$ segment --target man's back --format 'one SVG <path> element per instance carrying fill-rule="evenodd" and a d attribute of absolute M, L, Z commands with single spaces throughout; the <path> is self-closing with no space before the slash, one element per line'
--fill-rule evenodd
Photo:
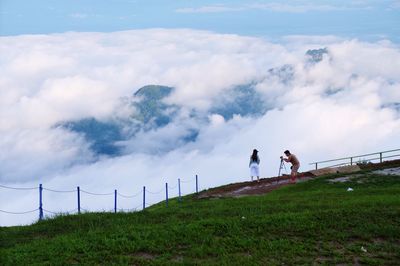
<path fill-rule="evenodd" d="M 300 165 L 300 163 L 296 156 L 294 154 L 290 154 L 288 157 L 288 161 L 291 163 L 293 164 L 291 165 Z"/>

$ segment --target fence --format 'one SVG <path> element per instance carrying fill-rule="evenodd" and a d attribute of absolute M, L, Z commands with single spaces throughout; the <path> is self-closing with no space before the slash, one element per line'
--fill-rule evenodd
<path fill-rule="evenodd" d="M 39 203 L 38 208 L 31 210 L 16 212 L 12 211 L 0 210 L 1 213 L 10 214 L 21 215 L 36 212 L 38 212 L 39 220 L 42 220 L 44 217 L 44 213 L 57 214 L 61 212 L 51 211 L 44 208 L 43 199 L 43 191 L 58 193 L 77 193 L 77 208 L 65 212 L 68 213 L 76 213 L 80 214 L 82 210 L 89 213 L 89 209 L 82 208 L 81 203 L 81 194 L 85 194 L 95 196 L 114 196 L 114 207 L 112 212 L 116 213 L 124 209 L 118 209 L 118 196 L 122 198 L 134 198 L 140 196 L 142 193 L 142 203 L 129 210 L 134 211 L 138 211 L 141 206 L 143 211 L 147 206 L 153 205 L 146 202 L 146 194 L 150 194 L 154 195 L 162 193 L 164 189 L 157 191 L 153 191 L 146 189 L 146 186 L 143 186 L 143 189 L 131 195 L 126 195 L 119 193 L 116 188 L 113 192 L 107 193 L 95 193 L 84 190 L 77 186 L 76 190 L 56 190 L 48 188 L 43 187 L 40 183 L 38 187 L 31 187 L 19 188 L 0 185 L 0 189 L 17 190 L 25 191 L 32 190 L 38 190 L 39 196 Z M 173 186 L 169 186 L 168 183 L 165 183 L 165 201 L 166 207 L 168 207 L 169 199 L 169 192 L 174 189 L 178 188 L 178 202 L 182 202 L 182 196 L 181 183 L 190 183 L 195 182 L 195 193 L 198 194 L 199 188 L 198 175 L 195 175 L 195 177 L 189 180 L 184 180 L 178 179 L 177 185 Z"/>
<path fill-rule="evenodd" d="M 384 151 L 374 153 L 359 155 L 330 160 L 315 162 L 310 163 L 310 165 L 315 165 L 315 169 L 316 171 L 321 164 L 334 163 L 333 165 L 328 165 L 323 167 L 323 168 L 328 167 L 336 167 L 340 166 L 358 164 L 362 164 L 375 161 L 379 161 L 381 164 L 384 160 L 385 159 L 399 157 L 400 159 L 400 149 L 396 149 L 392 150 Z"/>

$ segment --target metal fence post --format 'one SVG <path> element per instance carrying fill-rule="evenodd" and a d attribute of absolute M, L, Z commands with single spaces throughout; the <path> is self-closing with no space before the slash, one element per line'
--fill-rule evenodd
<path fill-rule="evenodd" d="M 168 207 L 168 183 L 165 183 L 166 193 L 166 207 Z"/>
<path fill-rule="evenodd" d="M 114 208 L 114 213 L 118 212 L 117 211 L 117 191 L 115 188 L 114 196 L 115 194 Z"/>
<path fill-rule="evenodd" d="M 196 192 L 198 195 L 198 176 L 196 173 Z"/>
<path fill-rule="evenodd" d="M 382 151 L 380 154 L 380 163 L 382 163 L 383 162 Z"/>
<path fill-rule="evenodd" d="M 318 170 L 318 163 L 315 163 L 315 170 Z"/>
<path fill-rule="evenodd" d="M 179 193 L 178 191 L 179 199 L 178 201 L 181 202 L 181 186 L 180 179 L 178 179 L 178 189 Z"/>
<path fill-rule="evenodd" d="M 350 165 L 354 164 L 353 163 L 353 157 L 350 157 Z"/>
<path fill-rule="evenodd" d="M 77 189 L 77 193 L 78 205 L 78 214 L 82 213 L 81 212 L 80 199 L 80 188 L 78 185 Z"/>
<path fill-rule="evenodd" d="M 143 186 L 143 211 L 145 208 L 145 186 Z"/>
<path fill-rule="evenodd" d="M 42 220 L 43 218 L 43 209 L 42 198 L 42 194 L 43 188 L 41 183 L 39 186 L 39 220 Z"/>

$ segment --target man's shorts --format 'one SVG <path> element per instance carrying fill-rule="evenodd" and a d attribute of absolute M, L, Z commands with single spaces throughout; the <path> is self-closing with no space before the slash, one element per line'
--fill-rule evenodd
<path fill-rule="evenodd" d="M 294 175 L 292 174 L 297 174 L 298 172 L 298 168 L 299 170 L 300 165 L 293 165 L 291 168 L 291 174 Z"/>

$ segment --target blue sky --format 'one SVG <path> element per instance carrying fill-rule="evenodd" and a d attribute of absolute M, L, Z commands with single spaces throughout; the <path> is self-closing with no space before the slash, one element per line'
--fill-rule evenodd
<path fill-rule="evenodd" d="M 207 30 L 222 33 L 230 33 L 255 36 L 278 37 L 288 35 L 335 35 L 366 40 L 374 40 L 386 38 L 396 42 L 400 42 L 400 1 L 388 0 L 326 1 L 312 1 L 308 0 L 298 1 L 264 1 L 260 0 L 250 1 L 227 0 L 215 1 L 178 0 L 172 1 L 164 0 L 36 0 L 0 0 L 0 35 L 45 34 L 72 31 L 87 32 L 85 31 L 108 32 L 123 30 L 155 28 L 186 28 Z"/>

